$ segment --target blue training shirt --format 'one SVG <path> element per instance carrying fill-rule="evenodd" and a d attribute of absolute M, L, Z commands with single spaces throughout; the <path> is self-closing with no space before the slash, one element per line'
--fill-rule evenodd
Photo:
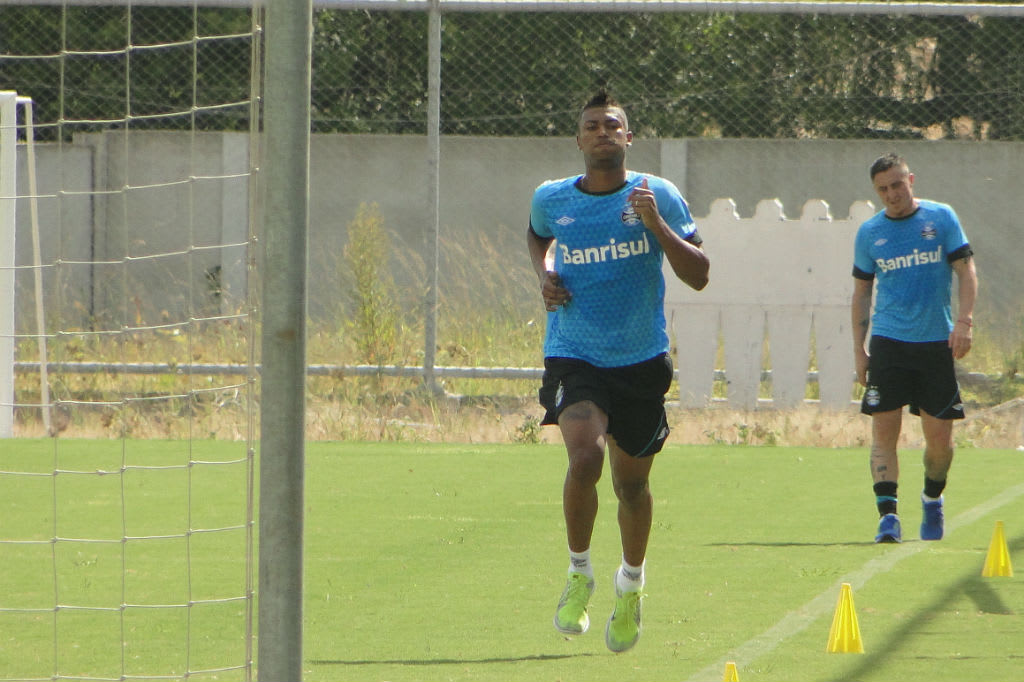
<path fill-rule="evenodd" d="M 646 178 L 656 200 L 659 212 L 668 225 L 684 239 L 697 231 L 687 206 L 677 187 L 664 178 L 628 171 L 625 186 L 605 194 L 589 194 L 577 187 L 582 175 L 546 182 L 537 188 L 532 200 L 530 224 L 537 236 L 555 239 L 554 269 L 573 298 L 567 304 L 548 314 L 544 350 L 545 357 L 577 358 L 599 367 L 616 367 L 639 363 L 669 350 L 664 311 L 665 282 L 662 272 L 663 250 L 629 203 L 628 196 Z"/>
<path fill-rule="evenodd" d="M 917 210 L 908 217 L 891 219 L 882 211 L 866 221 L 859 228 L 855 240 L 854 277 L 866 280 L 877 278 L 875 308 L 872 318 L 872 334 L 908 342 L 946 341 L 952 329 L 951 300 L 952 262 L 972 252 L 955 211 L 947 204 L 921 199 Z"/>

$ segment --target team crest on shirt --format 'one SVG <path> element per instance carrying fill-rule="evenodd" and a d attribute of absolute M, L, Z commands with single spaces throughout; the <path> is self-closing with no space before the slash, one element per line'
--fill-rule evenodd
<path fill-rule="evenodd" d="M 627 203 L 620 216 L 621 220 L 625 225 L 633 226 L 642 222 L 642 220 L 635 211 L 631 203 Z"/>
<path fill-rule="evenodd" d="M 922 228 L 921 235 L 924 239 L 928 240 L 932 240 L 936 238 L 937 232 L 932 222 L 927 222 Z"/>

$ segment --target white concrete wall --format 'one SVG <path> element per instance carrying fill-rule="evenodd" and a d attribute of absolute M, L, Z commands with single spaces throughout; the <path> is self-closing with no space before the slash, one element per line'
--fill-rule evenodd
<path fill-rule="evenodd" d="M 100 324 L 129 325 L 158 322 L 166 309 L 174 318 L 183 311 L 201 315 L 233 311 L 245 300 L 245 247 L 248 231 L 248 136 L 243 134 L 205 134 L 192 146 L 188 134 L 165 132 L 134 134 L 129 138 L 116 131 L 77 137 L 72 144 L 36 144 L 41 247 L 47 306 L 72 326 L 89 326 L 94 318 Z M 28 173 L 23 144 L 19 146 L 18 181 L 22 196 L 17 203 L 16 263 L 21 267 L 32 264 L 30 207 L 27 195 Z M 19 330 L 34 329 L 31 270 L 18 269 Z M 206 274 L 220 268 L 222 295 L 216 297 Z M 240 243 L 242 247 L 208 248 L 216 245 Z"/>
<path fill-rule="evenodd" d="M 671 178 L 687 197 L 712 260 L 711 286 L 692 297 L 682 291 L 673 301 L 676 330 L 690 355 L 679 359 L 705 368 L 687 372 L 686 402 L 707 400 L 710 344 L 719 328 L 725 340 L 730 399 L 749 405 L 756 399 L 755 371 L 765 333 L 771 348 L 775 390 L 785 404 L 802 395 L 796 375 L 807 368 L 806 347 L 813 327 L 824 398 L 831 402 L 851 388 L 838 378 L 849 370 L 850 339 L 844 329 L 852 256 L 851 232 L 867 213 L 863 203 L 874 199 L 867 170 L 873 158 L 891 149 L 906 155 L 916 176 L 916 194 L 954 205 L 977 252 L 981 293 L 977 318 L 980 329 L 1001 328 L 1016 335 L 1024 309 L 1024 269 L 1018 216 L 1024 214 L 1024 195 L 1017 186 L 1024 175 L 1024 143 L 748 140 L 635 140 L 628 166 Z M 71 145 L 38 145 L 44 262 L 63 262 L 47 274 L 48 306 L 58 306 L 68 325 L 88 323 L 74 314 L 131 325 L 157 323 L 165 309 L 174 320 L 185 310 L 197 315 L 230 311 L 244 299 L 246 268 L 243 248 L 205 249 L 215 244 L 244 242 L 248 218 L 248 178 L 233 176 L 248 168 L 246 135 L 208 133 L 193 137 L 185 132 L 112 132 L 78 137 Z M 396 250 L 422 255 L 427 246 L 427 165 L 425 137 L 314 135 L 311 156 L 310 312 L 326 320 L 338 315 L 346 231 L 361 204 L 377 204 Z M 579 173 L 583 162 L 571 138 L 449 138 L 442 139 L 440 229 L 447 245 L 484 236 L 504 258 L 498 269 L 521 273 L 530 269 L 524 242 L 531 194 L 540 181 Z M 17 263 L 30 263 L 31 245 L 26 199 L 18 202 Z M 219 267 L 225 294 L 214 298 L 205 274 Z M 31 302 L 30 275 L 18 271 L 19 302 Z M 409 269 L 397 258 L 391 263 L 398 285 L 409 284 Z M 20 305 L 19 329 L 32 329 L 31 305 Z M 19 158 L 19 187 L 26 187 L 24 158 Z"/>

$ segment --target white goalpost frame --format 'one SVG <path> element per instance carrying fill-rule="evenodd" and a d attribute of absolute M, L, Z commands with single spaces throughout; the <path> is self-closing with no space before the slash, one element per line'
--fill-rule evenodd
<path fill-rule="evenodd" d="M 25 141 L 32 243 L 34 296 L 39 351 L 40 404 L 44 429 L 49 434 L 51 430 L 51 408 L 49 392 L 47 342 L 45 332 L 45 314 L 43 297 L 41 247 L 35 150 L 34 143 L 34 112 L 32 99 L 12 91 L 3 91 L 0 117 L 4 150 L 0 154 L 0 199 L 3 203 L 0 218 L 0 244 L 7 245 L 0 266 L 4 273 L 0 282 L 0 306 L 2 325 L 0 332 L 3 342 L 0 348 L 0 438 L 13 437 L 14 369 L 15 337 L 15 262 L 17 202 L 17 114 L 19 105 L 24 113 Z"/>
<path fill-rule="evenodd" d="M 14 368 L 15 254 L 15 211 L 17 187 L 16 174 L 16 162 L 17 93 L 12 91 L 0 91 L 0 437 L 9 438 L 13 436 Z"/>

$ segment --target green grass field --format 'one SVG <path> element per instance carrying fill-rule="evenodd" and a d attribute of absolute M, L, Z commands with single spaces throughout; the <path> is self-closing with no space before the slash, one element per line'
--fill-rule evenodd
<path fill-rule="evenodd" d="M 643 638 L 633 651 L 617 655 L 605 650 L 602 629 L 612 606 L 611 576 L 620 558 L 614 499 L 606 475 L 592 552 L 598 572 L 589 634 L 567 639 L 550 625 L 567 566 L 560 498 L 565 456 L 561 446 L 380 443 L 312 443 L 307 447 L 304 636 L 305 680 L 721 680 L 727 660 L 736 662 L 741 681 L 780 680 L 1024 680 L 1024 577 L 980 577 L 996 520 L 1004 520 L 1010 556 L 1018 562 L 1024 541 L 1024 452 L 959 449 L 947 492 L 947 538 L 935 544 L 915 540 L 919 521 L 920 451 L 902 455 L 903 545 L 873 545 L 876 519 L 865 450 L 718 446 L 669 446 L 654 466 L 655 524 L 648 556 Z M 5 584 L 0 596 L 0 679 L 152 675 L 241 680 L 245 649 L 245 532 L 237 527 L 246 510 L 244 446 L 228 442 L 66 441 L 0 440 L 0 472 L 38 472 L 32 477 L 0 473 L 0 541 L 0 558 Z M 826 653 L 829 628 L 842 582 L 851 582 L 865 654 Z M 59 603 L 96 608 L 54 610 L 54 593 Z M 48 475 L 55 467 L 84 473 Z"/>

